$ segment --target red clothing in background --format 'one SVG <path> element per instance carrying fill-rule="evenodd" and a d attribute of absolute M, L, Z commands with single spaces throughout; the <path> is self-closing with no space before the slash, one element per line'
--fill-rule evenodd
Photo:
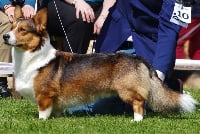
<path fill-rule="evenodd" d="M 200 60 L 200 18 L 193 18 L 191 23 L 189 24 L 187 28 L 182 28 L 179 34 L 179 38 L 176 51 L 176 58 L 179 59 L 184 59 L 185 57 L 183 49 L 183 46 L 186 41 L 189 40 L 189 56 L 191 59 Z"/>

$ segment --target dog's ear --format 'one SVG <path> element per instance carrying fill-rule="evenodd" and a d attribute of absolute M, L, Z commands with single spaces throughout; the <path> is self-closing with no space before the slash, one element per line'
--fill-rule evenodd
<path fill-rule="evenodd" d="M 23 13 L 21 7 L 17 5 L 15 8 L 14 13 L 14 21 L 15 21 L 19 18 L 23 18 Z"/>
<path fill-rule="evenodd" d="M 39 10 L 33 18 L 34 22 L 35 22 L 37 31 L 38 33 L 42 33 L 45 29 L 46 31 L 47 17 L 47 8 L 43 8 Z"/>

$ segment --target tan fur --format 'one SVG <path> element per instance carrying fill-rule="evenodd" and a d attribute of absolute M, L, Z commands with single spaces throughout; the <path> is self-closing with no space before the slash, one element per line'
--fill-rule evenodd
<path fill-rule="evenodd" d="M 15 22 L 18 18 L 23 17 L 23 13 L 20 6 L 16 5 L 18 6 L 15 6 L 14 18 Z"/>

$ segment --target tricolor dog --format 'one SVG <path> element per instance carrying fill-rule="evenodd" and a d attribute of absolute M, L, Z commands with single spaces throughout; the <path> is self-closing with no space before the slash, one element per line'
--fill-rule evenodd
<path fill-rule="evenodd" d="M 13 46 L 13 51 L 14 71 L 16 90 L 24 97 L 36 102 L 38 106 L 39 118 L 44 120 L 48 119 L 51 113 L 60 113 L 66 108 L 72 107 L 78 105 L 91 102 L 100 97 L 105 96 L 110 96 L 117 93 L 123 101 L 132 105 L 134 112 L 134 120 L 139 121 L 143 120 L 144 104 L 146 100 L 154 111 L 168 111 L 181 110 L 188 112 L 194 112 L 197 102 L 192 96 L 185 94 L 181 94 L 168 89 L 164 86 L 153 68 L 144 60 L 140 57 L 121 53 L 105 54 L 75 54 L 59 51 L 53 48 L 46 30 L 47 16 L 47 9 L 42 9 L 31 19 L 24 19 L 20 7 L 16 7 L 14 16 L 16 20 L 13 24 L 11 31 L 4 35 L 4 39 L 6 44 Z"/>

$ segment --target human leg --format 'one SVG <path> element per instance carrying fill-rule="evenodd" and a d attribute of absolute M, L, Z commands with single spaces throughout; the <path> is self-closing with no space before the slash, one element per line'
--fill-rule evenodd
<path fill-rule="evenodd" d="M 200 37 L 199 39 L 200 31 L 200 18 L 194 18 L 192 21 L 193 25 L 193 29 L 195 29 L 193 33 L 192 32 L 192 36 L 190 40 L 189 49 L 189 54 L 191 58 L 192 59 L 196 60 L 200 60 Z"/>
<path fill-rule="evenodd" d="M 12 95 L 9 89 L 8 88 L 8 83 L 7 85 L 8 81 L 7 83 L 7 77 L 0 77 L 0 98 L 11 97 Z"/>
<path fill-rule="evenodd" d="M 57 0 L 55 0 L 55 3 L 53 1 L 48 4 L 48 19 L 47 28 L 50 35 L 62 36 L 65 40 L 63 46 L 63 50 L 66 51 L 71 51 L 70 48 L 71 46 L 73 52 L 78 53 L 86 53 L 87 49 L 89 45 L 89 42 L 92 36 L 93 28 L 93 23 L 89 23 L 85 22 L 82 21 L 82 18 L 77 19 L 76 16 L 76 11 L 75 7 L 63 1 Z M 58 14 L 56 9 L 55 6 L 57 7 L 58 10 Z M 58 16 L 58 15 L 60 16 L 60 20 Z M 68 39 L 68 41 L 67 42 L 66 38 Z M 68 37 L 65 37 L 65 36 L 66 35 Z M 62 27 L 63 24 L 63 29 Z M 62 22 L 62 26 L 61 24 Z"/>
<path fill-rule="evenodd" d="M 178 59 L 182 59 L 186 58 L 186 55 L 184 55 L 184 44 L 188 41 L 191 36 L 190 35 L 185 38 L 182 37 L 189 31 L 189 30 L 191 26 L 190 27 L 190 24 L 188 28 L 182 28 L 179 33 L 179 38 L 178 36 L 179 39 L 177 43 L 176 50 L 176 58 Z"/>
<path fill-rule="evenodd" d="M 191 59 L 198 60 L 200 60 L 200 41 L 199 34 L 200 36 L 200 31 L 199 29 L 199 33 L 194 36 L 190 41 L 189 52 Z"/>
<path fill-rule="evenodd" d="M 192 58 L 196 50 L 197 53 L 195 54 L 200 55 L 198 54 L 199 44 L 198 46 L 199 38 L 200 30 L 199 25 L 200 19 L 198 18 L 193 18 L 191 23 L 189 24 L 187 28 L 182 28 L 180 32 L 179 33 L 179 37 L 176 50 L 176 58 L 180 59 L 183 58 Z M 185 42 L 186 44 L 188 40 L 189 44 L 189 55 L 184 55 L 184 48 Z M 186 52 L 185 54 L 187 54 Z"/>
<path fill-rule="evenodd" d="M 76 53 L 82 54 L 86 53 L 88 48 L 89 44 L 92 34 L 92 26 L 91 24 L 78 20 L 80 21 L 77 21 L 70 26 L 68 27 L 67 36 L 69 40 L 69 42 L 68 43 L 65 39 L 64 50 L 65 51 L 71 52 L 70 51 L 69 45 L 71 45 L 72 51 Z"/>
<path fill-rule="evenodd" d="M 1 54 L 0 58 L 0 62 L 11 62 L 11 47 L 8 46 L 4 44 L 3 38 L 3 34 L 4 34 L 9 31 L 11 27 L 11 23 L 9 21 L 7 17 L 4 13 L 0 11 L 0 39 L 1 37 L 0 44 L 0 54 Z M 7 97 L 11 96 L 11 94 L 8 88 L 7 79 L 7 75 L 4 74 L 0 74 L 0 97 Z"/>

